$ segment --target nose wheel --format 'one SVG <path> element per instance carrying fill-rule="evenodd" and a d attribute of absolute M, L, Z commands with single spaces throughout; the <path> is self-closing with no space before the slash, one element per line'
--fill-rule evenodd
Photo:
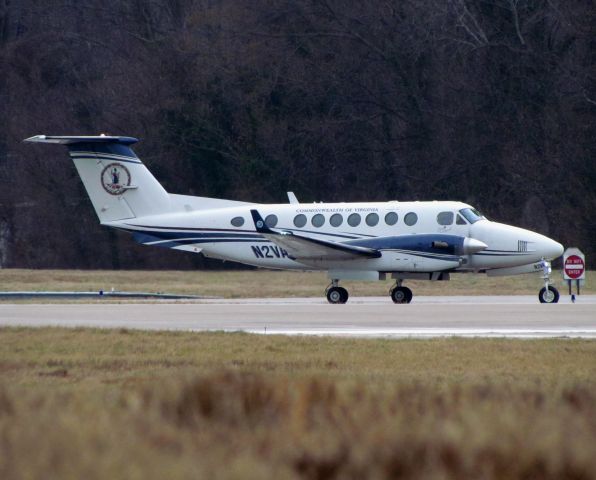
<path fill-rule="evenodd" d="M 557 303 L 559 299 L 559 294 L 558 290 L 554 287 L 550 285 L 547 287 L 543 287 L 539 292 L 539 299 L 540 303 Z"/>

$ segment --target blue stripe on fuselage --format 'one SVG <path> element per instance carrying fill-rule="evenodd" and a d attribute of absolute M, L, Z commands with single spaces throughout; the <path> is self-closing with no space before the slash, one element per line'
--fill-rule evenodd
<path fill-rule="evenodd" d="M 157 247 L 168 248 L 172 248 L 181 245 L 188 245 L 210 243 L 266 243 L 271 243 L 265 239 L 256 240 L 252 239 L 210 239 L 206 240 L 186 239 L 181 239 L 174 241 L 166 241 L 148 245 Z"/>
<path fill-rule="evenodd" d="M 453 262 L 459 260 L 459 256 L 455 252 L 463 243 L 463 237 L 443 234 L 421 234 L 415 235 L 358 239 L 338 243 L 371 248 L 381 251 L 387 251 L 426 258 Z M 171 248 L 180 245 L 215 243 L 254 242 L 259 243 L 270 242 L 259 234 L 248 231 L 237 231 L 226 229 L 210 229 L 208 233 L 201 229 L 162 227 L 146 227 L 164 230 L 146 230 L 132 231 L 134 240 L 140 243 L 167 248 Z M 448 244 L 448 248 L 437 248 L 432 246 L 435 241 L 442 241 Z M 316 232 L 322 235 L 328 235 L 323 232 Z M 172 229 L 167 232 L 166 228 Z"/>
<path fill-rule="evenodd" d="M 251 242 L 249 241 L 260 242 L 265 241 L 260 235 L 256 234 L 250 235 L 241 234 L 237 235 L 232 235 L 224 233 L 210 233 L 168 232 L 137 231 L 133 233 L 133 238 L 137 243 L 146 244 L 156 242 L 162 243 L 155 243 L 155 246 L 166 247 L 170 248 L 178 244 L 207 243 L 236 242 Z"/>

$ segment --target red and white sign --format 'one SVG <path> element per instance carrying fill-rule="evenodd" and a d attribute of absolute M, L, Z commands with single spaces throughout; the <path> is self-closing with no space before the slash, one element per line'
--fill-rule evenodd
<path fill-rule="evenodd" d="M 564 254 L 563 269 L 564 267 L 564 280 L 581 280 L 585 278 L 585 257 L 579 249 L 575 248 L 568 248 Z"/>

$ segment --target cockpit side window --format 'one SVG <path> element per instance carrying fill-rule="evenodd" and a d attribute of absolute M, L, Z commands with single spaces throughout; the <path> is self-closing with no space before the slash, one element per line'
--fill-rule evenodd
<path fill-rule="evenodd" d="M 475 209 L 471 208 L 466 208 L 459 210 L 459 212 L 468 222 L 472 224 L 480 220 L 485 218 L 480 212 Z"/>
<path fill-rule="evenodd" d="M 456 224 L 459 225 L 467 225 L 467 223 L 464 219 L 459 213 L 456 218 Z"/>
<path fill-rule="evenodd" d="M 445 211 L 447 212 L 442 212 L 437 215 L 437 223 L 440 225 L 446 226 L 448 225 L 452 225 L 454 218 L 454 213 L 450 211 Z"/>

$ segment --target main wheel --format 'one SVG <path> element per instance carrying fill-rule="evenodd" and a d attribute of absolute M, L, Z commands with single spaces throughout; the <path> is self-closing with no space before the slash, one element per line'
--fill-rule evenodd
<path fill-rule="evenodd" d="M 326 292 L 326 296 L 329 303 L 334 304 L 345 304 L 349 297 L 349 295 L 346 289 L 342 287 L 330 287 Z"/>
<path fill-rule="evenodd" d="M 410 303 L 412 299 L 413 295 L 412 291 L 406 287 L 395 287 L 390 293 L 392 301 L 397 304 Z"/>
<path fill-rule="evenodd" d="M 540 290 L 538 295 L 540 303 L 558 303 L 560 296 L 558 290 L 554 287 L 549 285 L 547 290 L 545 286 Z"/>

